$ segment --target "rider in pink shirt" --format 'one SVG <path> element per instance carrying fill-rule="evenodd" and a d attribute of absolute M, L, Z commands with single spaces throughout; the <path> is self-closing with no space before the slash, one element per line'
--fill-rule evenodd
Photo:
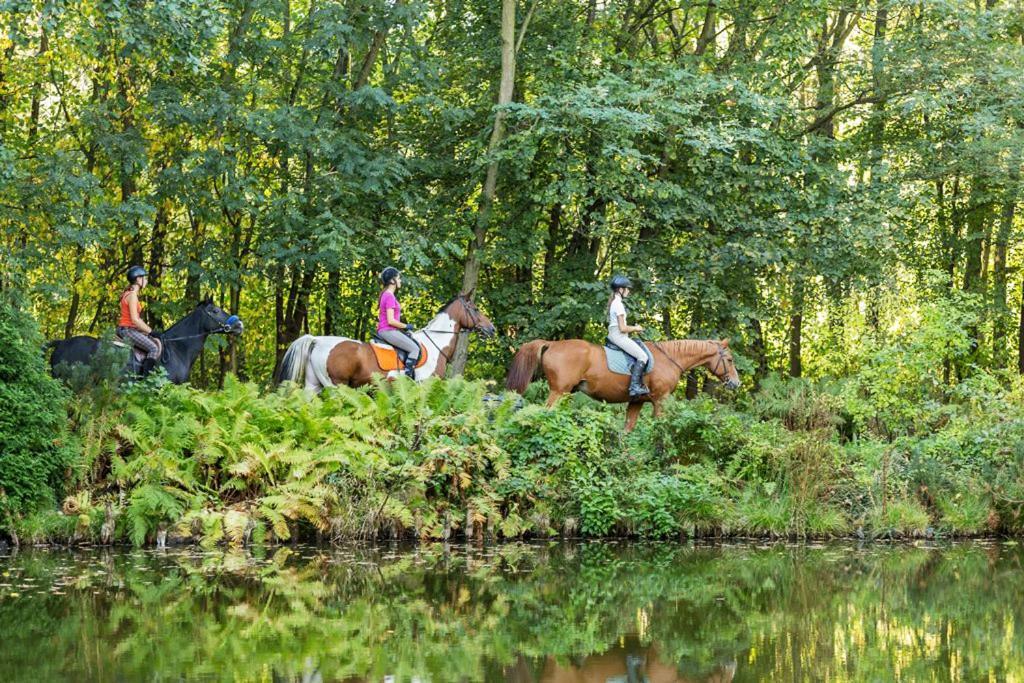
<path fill-rule="evenodd" d="M 420 350 L 419 344 L 411 337 L 412 325 L 404 322 L 400 318 L 401 308 L 395 293 L 401 286 L 401 274 L 395 267 L 387 267 L 381 274 L 381 281 L 384 286 L 379 299 L 379 308 L 377 336 L 395 347 L 407 353 L 404 366 L 405 374 L 415 380 L 415 368 L 419 358 Z"/>

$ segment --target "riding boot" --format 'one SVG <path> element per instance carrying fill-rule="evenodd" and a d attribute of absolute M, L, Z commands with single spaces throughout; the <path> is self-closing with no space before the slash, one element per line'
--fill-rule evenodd
<path fill-rule="evenodd" d="M 141 364 L 140 373 L 140 377 L 144 378 L 145 377 L 152 372 L 155 367 L 156 363 L 156 359 L 150 358 L 144 358 Z"/>
<path fill-rule="evenodd" d="M 647 363 L 635 359 L 630 367 L 630 375 L 629 394 L 631 398 L 642 396 L 650 393 L 649 388 L 643 384 L 643 376 Z"/>
<path fill-rule="evenodd" d="M 415 380 L 415 368 L 418 358 L 413 358 L 410 356 L 406 356 L 404 363 L 404 372 L 410 379 Z"/>

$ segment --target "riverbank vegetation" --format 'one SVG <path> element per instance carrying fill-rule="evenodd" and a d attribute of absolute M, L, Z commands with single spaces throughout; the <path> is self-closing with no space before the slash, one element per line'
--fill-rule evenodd
<path fill-rule="evenodd" d="M 395 538 L 492 540 L 522 538 L 634 536 L 901 537 L 1016 534 L 1024 530 L 1024 384 L 1015 373 L 979 372 L 950 391 L 943 390 L 940 366 L 930 361 L 924 326 L 907 332 L 907 344 L 866 353 L 863 371 L 842 380 L 819 381 L 773 377 L 740 394 L 672 400 L 659 420 L 645 414 L 634 433 L 622 435 L 623 409 L 572 395 L 551 410 L 541 404 L 545 386 L 536 382 L 523 401 L 513 394 L 492 394 L 485 382 L 458 378 L 414 384 L 403 378 L 364 389 L 334 388 L 315 398 L 289 385 L 273 392 L 228 376 L 222 390 L 210 391 L 152 381 L 115 387 L 114 380 L 83 386 L 71 402 L 75 457 L 67 462 L 64 479 L 54 483 L 50 505 L 23 506 L 8 517 L 7 532 L 26 542 L 243 545 L 304 539 L 330 540 Z"/>

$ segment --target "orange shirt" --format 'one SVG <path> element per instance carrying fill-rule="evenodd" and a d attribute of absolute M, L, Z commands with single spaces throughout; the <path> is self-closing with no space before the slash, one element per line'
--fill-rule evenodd
<path fill-rule="evenodd" d="M 128 295 L 132 291 L 129 289 L 122 293 L 120 301 L 120 318 L 118 322 L 118 327 L 135 327 L 130 313 Z M 142 309 L 142 301 L 137 299 L 137 313 L 139 317 L 141 317 Z"/>

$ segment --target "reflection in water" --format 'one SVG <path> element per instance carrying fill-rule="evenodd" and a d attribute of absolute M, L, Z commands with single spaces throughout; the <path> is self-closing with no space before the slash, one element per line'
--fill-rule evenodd
<path fill-rule="evenodd" d="M 0 681 L 71 680 L 402 681 L 618 682 L 792 680 L 1008 680 L 1024 678 L 1024 636 L 1021 632 L 1022 549 L 1013 544 L 963 544 L 935 547 L 834 545 L 818 547 L 587 543 L 540 545 L 513 544 L 487 548 L 431 546 L 412 547 L 282 548 L 247 555 L 186 549 L 165 551 L 30 551 L 0 556 Z"/>

